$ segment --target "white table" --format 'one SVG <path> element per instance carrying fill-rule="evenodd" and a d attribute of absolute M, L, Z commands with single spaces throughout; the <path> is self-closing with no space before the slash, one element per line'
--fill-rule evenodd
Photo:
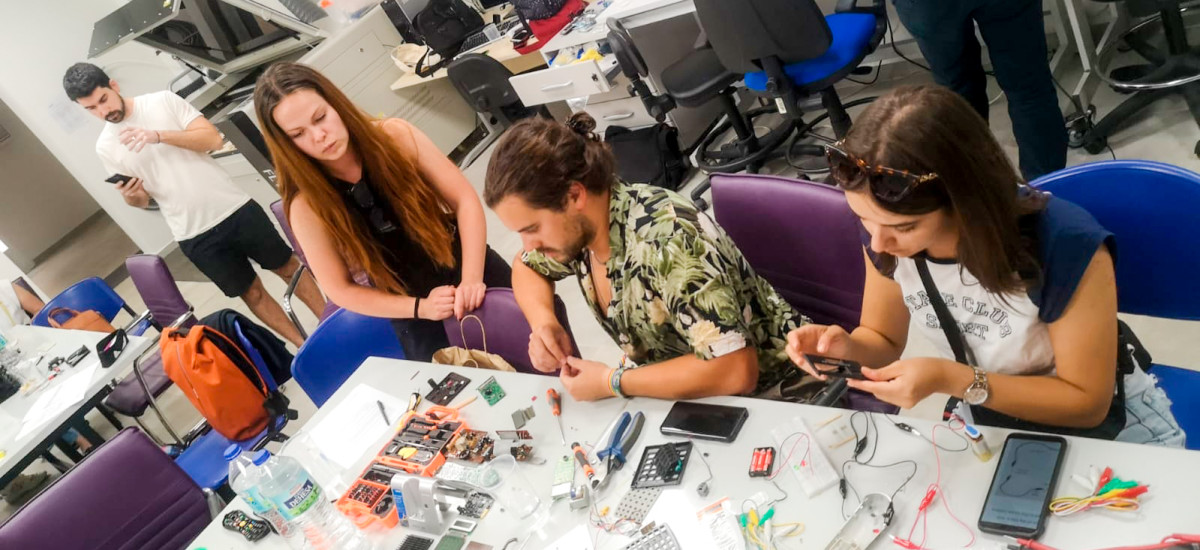
<path fill-rule="evenodd" d="M 55 357 L 66 357 L 82 346 L 87 346 L 91 352 L 75 367 L 64 366 L 62 373 L 41 388 L 28 394 L 18 393 L 0 404 L 0 450 L 6 454 L 0 461 L 0 487 L 5 485 L 61 437 L 72 425 L 81 424 L 85 415 L 104 399 L 111 390 L 111 383 L 131 372 L 134 359 L 157 341 L 152 337 L 130 337 L 124 352 L 110 368 L 101 368 L 95 345 L 107 335 L 95 332 L 27 326 L 14 327 L 6 336 L 11 340 L 17 341 L 25 354 L 31 354 L 47 343 L 53 343 L 53 348 L 48 351 L 40 365 L 42 369 Z M 41 395 L 58 387 L 77 374 L 92 370 L 91 379 L 83 400 L 59 412 L 34 431 L 19 439 L 22 422 L 27 413 Z"/>
<path fill-rule="evenodd" d="M 614 509 L 628 487 L 644 446 L 670 441 L 657 432 L 671 402 L 644 398 L 584 403 L 571 401 L 555 377 L 500 373 L 371 357 L 306 425 L 305 429 L 320 421 L 355 387 L 362 383 L 403 398 L 413 391 L 428 392 L 427 378 L 439 380 L 449 371 L 459 372 L 473 381 L 451 405 L 464 401 L 486 377 L 494 375 L 508 395 L 490 409 L 482 397 L 461 410 L 465 421 L 474 429 L 512 429 L 511 412 L 532 404 L 537 415 L 527 426 L 534 436 L 535 455 L 549 459 L 543 466 L 521 465 L 521 471 L 548 501 L 554 460 L 565 453 L 544 396 L 547 388 L 557 388 L 564 395 L 563 418 L 567 440 L 593 443 L 622 409 L 645 412 L 647 423 L 626 467 L 617 473 L 599 499 L 599 505 Z M 1151 543 L 1170 533 L 1196 532 L 1200 526 L 1193 501 L 1200 492 L 1200 453 L 1078 438 L 1070 438 L 1057 495 L 1078 495 L 1081 491 L 1069 480 L 1072 474 L 1086 472 L 1088 465 L 1111 466 L 1119 477 L 1135 479 L 1152 486 L 1141 511 L 1127 515 L 1093 511 L 1065 518 L 1051 518 L 1042 542 L 1062 548 L 1092 548 Z M 769 433 L 781 421 L 801 415 L 813 424 L 849 411 L 733 397 L 703 400 L 748 407 L 751 414 L 735 443 L 694 442 L 699 451 L 706 452 L 715 477 L 708 498 L 699 497 L 695 487 L 708 476 L 702 463 L 694 455 L 687 466 L 683 484 L 661 494 L 659 507 L 647 520 L 662 519 L 661 511 L 689 514 L 726 495 L 735 503 L 762 491 L 772 498 L 780 496 L 769 482 L 746 475 L 752 448 L 777 445 Z M 914 520 L 917 505 L 936 476 L 931 444 L 902 432 L 875 414 L 880 436 L 876 465 L 910 458 L 920 464 L 916 476 L 896 498 L 896 516 L 886 534 L 906 536 Z M 977 548 L 1000 548 L 1001 538 L 979 533 L 975 526 L 997 459 L 982 463 L 971 452 L 941 452 L 942 486 L 957 516 L 975 531 Z M 839 493 L 835 486 L 809 499 L 789 472 L 775 478 L 789 498 L 775 505 L 777 522 L 802 521 L 806 532 L 785 547 L 824 548 L 843 523 Z M 262 550 L 287 548 L 281 537 L 272 536 L 253 544 L 222 528 L 218 517 L 193 543 L 191 548 L 224 549 L 251 548 Z M 470 538 L 500 550 L 511 537 L 524 536 L 529 528 L 494 508 Z M 937 505 L 929 516 L 928 548 L 963 547 L 967 534 Z M 550 540 L 588 521 L 585 511 L 570 511 L 564 501 L 553 504 L 547 539 L 533 539 L 525 548 L 546 548 Z M 891 493 L 904 478 L 895 472 L 874 473 L 852 467 L 851 480 L 857 491 Z M 407 533 L 405 528 L 371 534 L 380 550 L 396 548 Z M 343 486 L 361 471 L 387 439 L 384 434 L 351 471 L 343 472 Z M 998 455 L 1007 430 L 983 429 L 994 452 Z M 852 451 L 852 442 L 826 453 L 837 468 Z M 600 533 L 598 548 L 622 548 L 624 538 Z M 947 447 L 961 446 L 961 441 L 939 428 L 938 442 Z M 915 419 L 903 420 L 929 435 L 933 423 Z M 497 440 L 497 455 L 508 450 L 507 442 Z M 224 510 L 246 508 L 238 498 Z M 303 461 L 313 458 L 286 450 Z M 788 451 L 782 448 L 777 467 Z M 893 548 L 887 542 L 872 547 Z M 856 503 L 845 504 L 851 513 Z"/>

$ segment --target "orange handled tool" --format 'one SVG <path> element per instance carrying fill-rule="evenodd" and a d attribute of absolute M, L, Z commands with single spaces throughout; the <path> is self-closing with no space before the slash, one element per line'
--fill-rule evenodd
<path fill-rule="evenodd" d="M 547 389 L 547 396 L 550 403 L 552 413 L 556 418 L 560 433 L 560 438 L 563 445 L 566 445 L 565 436 L 562 424 L 561 415 L 561 400 L 559 395 L 554 388 Z"/>
<path fill-rule="evenodd" d="M 590 480 L 594 480 L 595 476 L 595 469 L 591 466 L 583 449 L 579 443 L 576 442 L 572 444 L 572 450 L 577 461 L 581 465 L 586 476 Z"/>

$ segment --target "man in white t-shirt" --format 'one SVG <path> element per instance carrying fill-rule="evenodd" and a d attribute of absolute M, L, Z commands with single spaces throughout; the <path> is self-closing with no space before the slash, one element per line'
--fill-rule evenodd
<path fill-rule="evenodd" d="M 106 170 L 124 181 L 115 186 L 129 205 L 145 209 L 154 198 L 183 253 L 229 297 L 241 297 L 258 318 L 280 335 L 300 347 L 302 340 L 297 328 L 290 323 L 280 305 L 268 295 L 251 264 L 250 259 L 288 281 L 301 265 L 262 210 L 246 193 L 237 186 L 207 152 L 220 148 L 223 140 L 216 128 L 195 108 L 170 90 L 126 98 L 121 95 L 119 85 L 97 66 L 79 62 L 68 69 L 62 82 L 68 96 L 95 116 L 107 122 L 96 143 L 96 151 Z M 318 317 L 326 304 L 310 274 L 303 276 L 295 292 Z"/>

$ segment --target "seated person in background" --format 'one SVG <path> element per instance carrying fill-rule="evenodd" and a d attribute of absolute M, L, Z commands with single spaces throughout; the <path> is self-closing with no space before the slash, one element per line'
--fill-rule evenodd
<path fill-rule="evenodd" d="M 1079 206 L 1027 187 L 979 115 L 961 97 L 938 85 L 900 88 L 878 99 L 858 118 L 844 141 L 829 149 L 833 181 L 845 190 L 850 207 L 858 216 L 870 237 L 861 326 L 848 335 L 841 327 L 809 325 L 789 333 L 788 354 L 809 373 L 817 374 L 801 353 L 814 353 L 855 360 L 876 367 L 862 369 L 867 381 L 850 380 L 850 386 L 907 409 L 935 392 L 962 399 L 971 407 L 957 406 L 960 415 L 981 424 L 1181 447 L 1185 438 L 1169 409 L 1169 401 L 1150 375 L 1119 356 L 1113 237 Z M 909 322 L 938 346 L 940 356 L 900 359 L 907 341 Z M 942 328 L 930 296 L 941 296 L 961 335 L 955 347 Z M 1133 369 L 1123 377 L 1125 402 L 1113 398 L 1121 363 Z M 925 265 L 937 294 L 927 293 L 921 266 Z"/>
<path fill-rule="evenodd" d="M 46 305 L 43 301 L 24 287 L 7 279 L 0 279 L 0 332 L 6 332 L 16 326 L 29 324 L 33 316 Z M 42 472 L 32 474 L 22 474 L 0 489 L 0 497 L 11 506 L 17 506 L 49 480 L 49 474 Z M 74 446 L 82 453 L 88 453 L 94 445 L 74 429 L 70 429 L 60 438 L 64 443 Z M 43 456 L 65 468 L 67 467 L 47 451 Z"/>
<path fill-rule="evenodd" d="M 620 395 L 677 399 L 717 395 L 760 394 L 778 384 L 789 370 L 784 347 L 787 332 L 806 322 L 765 280 L 757 276 L 726 234 L 680 195 L 647 185 L 625 183 L 617 179 L 612 152 L 593 132 L 595 121 L 585 113 L 577 113 L 566 125 L 543 118 L 523 120 L 507 131 L 493 153 L 486 177 L 484 199 L 506 226 L 520 234 L 526 252 L 513 263 L 513 286 L 516 297 L 532 328 L 529 357 L 538 369 L 549 373 L 558 368 L 566 390 L 577 400 L 593 400 Z M 615 367 L 572 357 L 570 342 L 553 311 L 553 282 L 575 275 L 598 321 L 638 368 Z M 806 375 L 793 396 L 805 400 L 823 386 Z"/>
<path fill-rule="evenodd" d="M 512 272 L 506 262 L 487 246 L 485 218 L 481 201 L 461 171 L 418 129 L 401 119 L 374 121 L 354 105 L 332 82 L 310 67 L 284 61 L 271 66 L 257 82 L 254 105 L 276 168 L 278 184 L 292 229 L 320 285 L 330 299 L 342 307 L 365 315 L 390 318 L 409 359 L 428 362 L 435 351 L 450 345 L 441 321 L 453 315 L 458 318 L 480 306 L 487 286 L 509 287 Z M 364 272 L 374 287 L 357 284 L 353 273 Z"/>

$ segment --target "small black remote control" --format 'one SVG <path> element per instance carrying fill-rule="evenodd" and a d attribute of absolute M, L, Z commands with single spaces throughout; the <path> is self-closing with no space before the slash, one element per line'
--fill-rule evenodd
<path fill-rule="evenodd" d="M 267 522 L 251 518 L 243 512 L 238 510 L 233 510 L 224 516 L 222 525 L 225 528 L 239 533 L 247 539 L 247 541 L 254 542 L 263 538 L 270 533 L 270 528 Z"/>

